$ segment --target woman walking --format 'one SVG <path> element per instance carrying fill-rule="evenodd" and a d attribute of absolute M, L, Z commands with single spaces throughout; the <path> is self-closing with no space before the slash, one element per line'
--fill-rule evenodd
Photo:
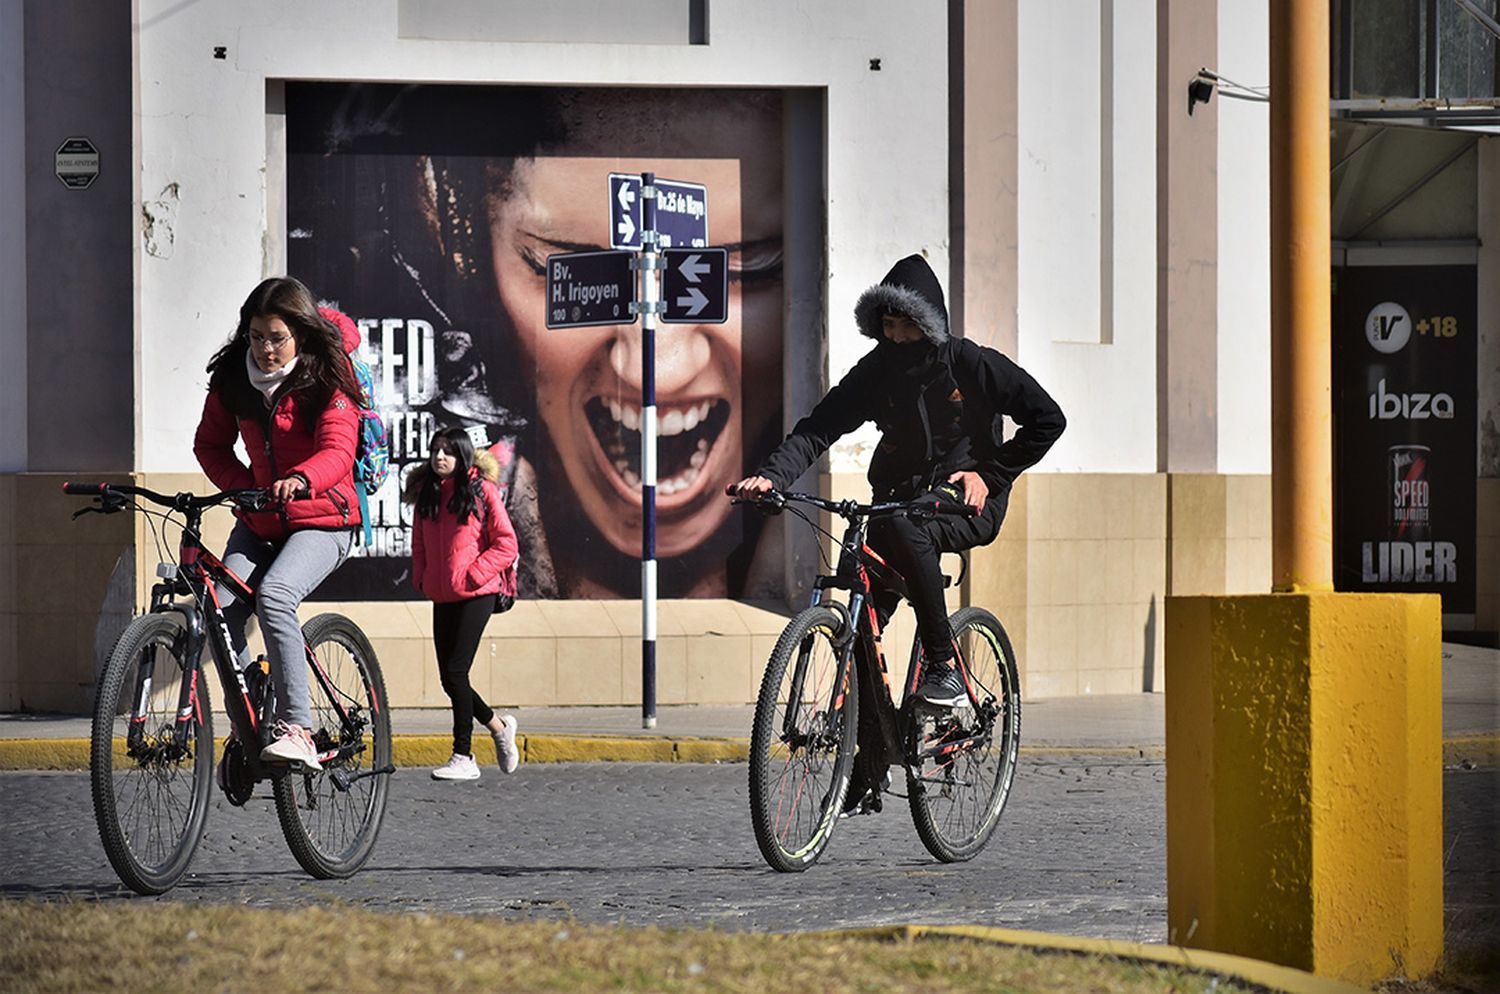
<path fill-rule="evenodd" d="M 521 760 L 515 742 L 517 723 L 513 716 L 496 714 L 469 683 L 469 675 L 483 631 L 500 598 L 515 598 L 518 542 L 496 484 L 500 466 L 486 450 L 476 451 L 464 428 L 440 430 L 432 439 L 430 460 L 410 474 L 404 495 L 415 507 L 412 530 L 412 580 L 414 588 L 433 602 L 433 636 L 441 682 L 454 710 L 452 759 L 431 773 L 435 780 L 472 780 L 481 776 L 470 746 L 474 721 L 486 726 L 493 738 L 501 771 L 512 774 Z"/>

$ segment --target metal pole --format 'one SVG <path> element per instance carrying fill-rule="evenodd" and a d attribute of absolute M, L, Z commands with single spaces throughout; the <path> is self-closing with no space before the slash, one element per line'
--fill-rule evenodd
<path fill-rule="evenodd" d="M 1301 592 L 1332 589 L 1330 197 L 1329 176 L 1329 37 L 1327 0 L 1270 0 L 1271 307 L 1273 590 Z"/>
<path fill-rule="evenodd" d="M 643 728 L 650 729 L 656 727 L 656 711 L 657 565 L 655 559 L 655 502 L 657 478 L 657 418 L 655 388 L 655 334 L 658 303 L 657 242 L 654 173 L 646 172 L 642 174 L 642 359 L 641 479 L 642 483 L 642 714 Z"/>

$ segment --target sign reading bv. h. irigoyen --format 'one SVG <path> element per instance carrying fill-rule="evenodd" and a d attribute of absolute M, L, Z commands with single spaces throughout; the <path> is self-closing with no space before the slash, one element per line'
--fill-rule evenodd
<path fill-rule="evenodd" d="M 1334 308 L 1335 459 L 1335 561 L 1337 590 L 1433 592 L 1442 594 L 1444 615 L 1472 614 L 1475 602 L 1476 272 L 1473 266 L 1359 267 L 1339 270 Z"/>

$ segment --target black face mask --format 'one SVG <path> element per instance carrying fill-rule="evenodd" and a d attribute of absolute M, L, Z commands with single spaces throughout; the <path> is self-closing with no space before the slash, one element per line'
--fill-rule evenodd
<path fill-rule="evenodd" d="M 928 361 L 936 354 L 936 350 L 928 340 L 924 339 L 916 342 L 899 344 L 888 340 L 882 341 L 882 347 L 886 350 L 887 360 L 899 368 L 911 372 L 918 371 L 927 365 Z"/>

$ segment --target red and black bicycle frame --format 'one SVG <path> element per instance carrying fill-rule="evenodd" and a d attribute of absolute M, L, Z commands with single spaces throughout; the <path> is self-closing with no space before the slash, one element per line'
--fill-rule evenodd
<path fill-rule="evenodd" d="M 267 777 L 271 768 L 259 761 L 260 746 L 264 744 L 263 729 L 270 715 L 270 693 L 263 694 L 259 714 L 252 701 L 250 691 L 237 661 L 217 587 L 222 585 L 253 608 L 255 592 L 201 543 L 201 509 L 187 509 L 176 569 L 152 588 L 151 613 L 176 613 L 182 620 L 183 659 L 199 660 L 206 644 L 212 646 L 212 656 L 226 694 L 225 707 L 233 729 L 242 742 L 256 744 L 244 752 L 250 775 L 257 780 Z M 339 717 L 341 742 L 319 744 L 321 763 L 339 760 L 365 748 L 359 730 L 311 647 L 305 647 L 308 663 Z M 181 685 L 174 737 L 176 747 L 185 751 L 195 719 L 201 722 L 201 699 L 197 686 L 199 667 L 193 667 Z M 150 691 L 150 659 L 143 658 L 127 745 L 139 750 Z M 192 598 L 186 602 L 177 602 L 178 595 Z"/>
<path fill-rule="evenodd" d="M 846 616 L 831 707 L 836 713 L 848 688 L 849 666 L 859 665 L 859 680 L 872 691 L 861 698 L 861 705 L 875 704 L 875 721 L 885 753 L 884 767 L 900 761 L 917 770 L 925 759 L 946 757 L 985 745 L 991 740 L 992 717 L 971 733 L 923 742 L 911 711 L 916 705 L 915 691 L 921 676 L 921 645 L 914 643 L 900 712 L 894 702 L 889 668 L 883 651 L 881 622 L 874 602 L 874 582 L 905 599 L 910 599 L 905 579 L 866 544 L 866 522 L 850 521 L 840 542 L 840 556 L 833 576 L 818 576 L 811 600 L 812 606 L 826 606 Z M 955 643 L 955 661 L 977 714 L 986 711 L 986 704 L 977 693 L 962 654 Z M 798 671 L 792 686 L 801 688 L 810 646 L 804 644 L 797 660 Z M 834 588 L 850 592 L 848 609 L 825 593 Z M 788 715 L 796 714 L 796 702 L 789 702 Z"/>

